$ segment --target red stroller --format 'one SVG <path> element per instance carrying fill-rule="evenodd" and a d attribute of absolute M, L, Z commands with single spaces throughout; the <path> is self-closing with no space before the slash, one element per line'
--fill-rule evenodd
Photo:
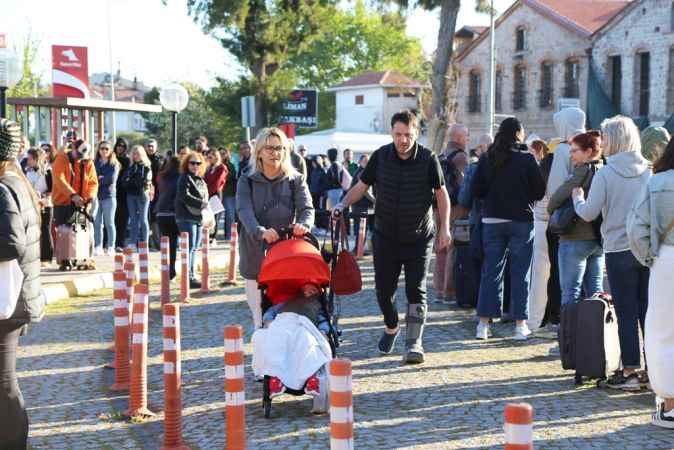
<path fill-rule="evenodd" d="M 278 233 L 281 238 L 278 242 L 270 246 L 262 263 L 258 278 L 258 286 L 261 292 L 261 305 L 263 314 L 272 306 L 283 302 L 295 296 L 303 285 L 310 283 L 320 287 L 320 301 L 323 312 L 328 319 L 329 331 L 327 337 L 333 357 L 335 357 L 338 339 L 332 323 L 331 309 L 328 304 L 328 297 L 327 293 L 330 283 L 330 267 L 325 261 L 320 251 L 317 239 L 313 235 L 308 234 L 301 238 L 293 237 L 291 228 L 282 230 Z M 272 383 L 279 381 L 265 374 L 263 382 L 263 404 L 265 417 L 270 418 Z M 299 390 L 286 388 L 285 393 L 296 396 L 306 395 L 308 389 L 306 383 L 304 388 Z"/>

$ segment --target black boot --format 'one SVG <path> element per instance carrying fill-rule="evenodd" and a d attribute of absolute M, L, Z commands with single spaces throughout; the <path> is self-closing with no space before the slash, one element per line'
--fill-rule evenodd
<path fill-rule="evenodd" d="M 427 308 L 427 304 L 409 304 L 406 317 L 406 350 L 404 358 L 404 362 L 408 364 L 418 364 L 424 362 L 424 352 L 422 342 L 423 331 L 426 318 Z"/>

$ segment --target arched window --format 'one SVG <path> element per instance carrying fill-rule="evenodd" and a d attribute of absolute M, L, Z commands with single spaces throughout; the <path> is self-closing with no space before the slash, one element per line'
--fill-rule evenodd
<path fill-rule="evenodd" d="M 649 108 L 650 104 L 650 53 L 645 51 L 644 52 L 640 52 L 635 55 L 635 75 L 634 80 L 635 84 L 636 114 L 641 117 L 648 117 L 650 110 Z"/>
<path fill-rule="evenodd" d="M 513 102 L 513 110 L 518 111 L 525 110 L 527 106 L 526 98 L 527 92 L 526 87 L 527 79 L 526 81 L 527 74 L 527 70 L 525 65 L 521 64 L 514 67 L 514 79 Z"/>
<path fill-rule="evenodd" d="M 522 51 L 527 50 L 528 45 L 527 40 L 527 32 L 525 26 L 521 26 L 516 29 L 516 42 L 515 51 Z"/>
<path fill-rule="evenodd" d="M 469 88 L 468 105 L 468 109 L 469 113 L 477 113 L 481 112 L 481 77 L 480 73 L 476 70 L 472 70 L 469 74 Z"/>
<path fill-rule="evenodd" d="M 568 98 L 580 98 L 580 81 L 579 83 L 580 71 L 579 62 L 574 59 L 568 59 L 565 63 L 565 83 L 564 96 Z"/>
<path fill-rule="evenodd" d="M 502 103 L 503 81 L 503 73 L 501 69 L 497 69 L 495 76 L 495 112 L 502 112 Z"/>
<path fill-rule="evenodd" d="M 541 64 L 541 88 L 539 94 L 539 107 L 543 109 L 551 108 L 553 105 L 553 63 L 548 61 Z"/>

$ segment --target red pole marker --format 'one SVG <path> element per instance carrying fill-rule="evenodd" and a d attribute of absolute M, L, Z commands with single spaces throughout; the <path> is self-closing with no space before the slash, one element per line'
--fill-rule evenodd
<path fill-rule="evenodd" d="M 136 291 L 133 300 L 132 337 L 132 356 L 133 360 L 131 370 L 129 407 L 125 414 L 127 417 L 150 417 L 156 414 L 148 409 L 147 398 L 147 360 L 148 356 L 147 351 L 148 335 L 147 331 L 148 317 L 148 287 L 142 284 L 136 285 Z"/>
<path fill-rule="evenodd" d="M 360 221 L 359 233 L 357 237 L 357 247 L 356 258 L 364 258 L 364 247 L 366 234 L 367 220 L 364 216 Z"/>
<path fill-rule="evenodd" d="M 149 255 L 147 242 L 142 241 L 138 243 L 139 259 L 140 278 L 139 282 L 149 287 Z"/>
<path fill-rule="evenodd" d="M 202 251 L 201 249 L 202 257 L 202 276 L 200 292 L 203 293 L 209 293 L 210 289 L 209 278 L 209 228 L 202 228 Z"/>
<path fill-rule="evenodd" d="M 354 447 L 353 436 L 353 420 L 352 381 L 352 366 L 350 361 L 346 359 L 334 359 L 329 364 L 330 413 L 330 450 L 352 450 Z"/>
<path fill-rule="evenodd" d="M 242 450 L 246 448 L 245 400 L 244 365 L 243 333 L 241 325 L 225 326 L 224 334 L 225 358 L 225 384 L 226 406 L 226 450 Z"/>
<path fill-rule="evenodd" d="M 504 428 L 505 434 L 505 450 L 533 450 L 533 409 L 531 405 L 526 403 L 511 403 L 506 405 L 504 413 L 505 419 L 505 424 Z"/>
<path fill-rule="evenodd" d="M 123 270 L 123 266 L 125 261 L 125 257 L 124 254 L 121 254 L 117 253 L 119 254 L 115 254 L 114 261 L 114 272 Z"/>
<path fill-rule="evenodd" d="M 128 262 L 133 262 L 133 258 L 134 250 L 131 245 L 127 246 L 123 249 L 123 253 L 125 257 L 125 263 Z"/>
<path fill-rule="evenodd" d="M 189 256 L 189 245 L 188 247 L 189 234 L 186 232 L 182 232 L 179 239 L 180 243 L 181 271 L 180 300 L 182 302 L 188 302 L 189 296 L 189 270 L 188 266 Z"/>
<path fill-rule="evenodd" d="M 126 297 L 129 304 L 129 320 L 131 320 L 132 312 L 132 306 L 134 295 L 134 284 L 135 268 L 135 264 L 131 261 L 124 263 L 124 270 L 126 274 L 126 291 L 127 289 Z"/>
<path fill-rule="evenodd" d="M 161 287 L 160 300 L 162 305 L 170 302 L 170 251 L 169 236 L 161 236 L 160 245 L 161 267 Z"/>
<path fill-rule="evenodd" d="M 114 291 L 113 296 L 114 308 L 113 312 L 114 316 L 115 336 L 115 383 L 109 388 L 113 391 L 125 391 L 129 389 L 129 317 L 128 311 L 129 307 L 127 296 L 126 283 L 126 274 L 122 269 L 114 272 L 113 276 L 114 284 Z"/>
<path fill-rule="evenodd" d="M 228 277 L 227 284 L 237 284 L 237 269 L 236 265 L 237 255 L 237 244 L 238 238 L 237 225 L 232 223 L 231 237 L 230 246 L 230 254 L 228 272 Z"/>
<path fill-rule="evenodd" d="M 161 450 L 178 450 L 189 449 L 183 444 L 182 432 L 181 373 L 180 334 L 179 305 L 168 303 L 162 306 L 163 317 L 164 376 L 165 399 L 164 418 L 164 439 Z"/>

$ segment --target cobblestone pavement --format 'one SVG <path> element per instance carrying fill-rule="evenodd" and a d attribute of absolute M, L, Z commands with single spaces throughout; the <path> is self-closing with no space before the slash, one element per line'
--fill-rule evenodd
<path fill-rule="evenodd" d="M 365 291 L 343 301 L 344 341 L 339 353 L 353 361 L 354 375 L 355 442 L 358 448 L 472 449 L 503 448 L 503 408 L 506 402 L 527 401 L 535 408 L 535 439 L 537 448 L 674 449 L 674 433 L 652 427 L 648 422 L 653 403 L 652 393 L 627 394 L 606 392 L 587 385 L 577 389 L 570 374 L 562 372 L 558 361 L 547 354 L 553 342 L 536 339 L 521 344 L 509 339 L 512 325 L 495 325 L 494 338 L 486 342 L 473 341 L 474 317 L 470 312 L 432 304 L 425 340 L 428 361 L 422 366 L 402 366 L 400 340 L 396 355 L 382 357 L 374 349 L 382 326 L 372 287 L 373 276 L 369 263 L 364 268 Z M 75 299 L 50 306 L 48 316 L 22 339 L 18 364 L 20 381 L 31 420 L 30 443 L 33 448 L 63 449 L 106 448 L 160 448 L 163 434 L 161 414 L 155 419 L 140 424 L 117 420 L 116 414 L 127 407 L 126 396 L 108 391 L 114 373 L 101 367 L 114 356 L 107 350 L 112 338 L 111 300 L 109 295 Z M 232 287 L 196 300 L 182 308 L 184 438 L 192 449 L 224 448 L 224 409 L 223 328 L 225 324 L 243 323 L 249 341 L 251 323 L 242 288 Z M 325 449 L 329 447 L 328 416 L 310 416 L 310 399 L 287 396 L 275 399 L 271 420 L 264 419 L 261 404 L 261 385 L 253 382 L 249 369 L 246 381 L 248 443 L 250 449 Z M 163 403 L 161 318 L 155 296 L 150 318 L 149 406 L 160 413 Z"/>

